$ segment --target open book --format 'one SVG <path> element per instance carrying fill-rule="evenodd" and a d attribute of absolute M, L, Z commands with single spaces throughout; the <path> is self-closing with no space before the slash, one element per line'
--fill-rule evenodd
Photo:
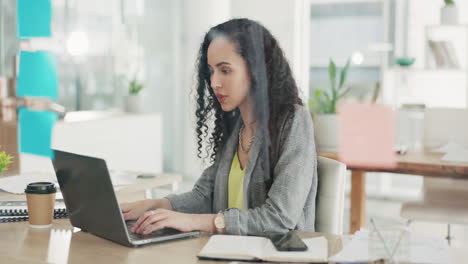
<path fill-rule="evenodd" d="M 326 262 L 328 254 L 328 241 L 324 236 L 306 239 L 303 239 L 304 243 L 308 246 L 308 250 L 300 252 L 287 252 L 277 251 L 271 241 L 267 238 L 262 237 L 246 236 L 214 235 L 209 240 L 202 250 L 199 252 L 198 257 L 202 259 L 219 259 L 242 260 L 260 260 L 267 261 L 290 262 Z"/>

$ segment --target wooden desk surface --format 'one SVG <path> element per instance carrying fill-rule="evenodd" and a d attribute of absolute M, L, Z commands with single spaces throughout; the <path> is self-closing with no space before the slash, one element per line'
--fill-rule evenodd
<path fill-rule="evenodd" d="M 129 248 L 84 232 L 72 227 L 68 219 L 54 219 L 52 228 L 40 229 L 29 228 L 29 222 L 5 223 L 0 223 L 0 262 L 15 263 L 143 263 L 220 263 L 209 261 L 199 261 L 196 256 L 209 239 L 209 234 L 202 234 L 200 237 L 148 245 L 136 248 Z M 120 202 L 124 202 L 143 199 L 143 192 L 145 184 L 138 185 L 118 191 L 117 196 Z M 329 255 L 335 255 L 341 248 L 341 240 L 339 236 L 327 234 L 313 233 L 301 233 L 301 237 L 325 236 L 328 240 Z M 17 195 L 0 192 L 0 200 L 25 200 L 25 195 Z M 171 180 L 179 180 L 179 178 L 167 175 L 156 182 L 153 182 L 152 186 L 169 184 Z"/>
<path fill-rule="evenodd" d="M 71 226 L 68 219 L 55 219 L 51 228 L 41 229 L 30 228 L 28 222 L 6 223 L 0 223 L 0 262 L 16 264 L 31 263 L 147 263 L 219 263 L 221 262 L 198 260 L 196 256 L 209 239 L 209 234 L 202 234 L 200 237 L 148 245 L 136 248 L 130 248 L 95 236 L 81 231 Z M 328 241 L 328 253 L 330 257 L 340 251 L 342 247 L 341 237 L 336 235 L 317 233 L 308 233 L 302 232 L 299 236 L 306 238 L 320 236 L 325 236 Z M 461 263 L 468 258 L 467 249 L 453 248 L 450 252 L 451 259 L 449 263 Z M 9 196 L 4 193 L 0 193 L 0 199 L 4 200 Z M 129 193 L 124 196 L 133 200 Z M 118 198 L 122 197 L 122 192 L 118 192 Z"/>
<path fill-rule="evenodd" d="M 220 263 L 212 261 L 199 261 L 196 256 L 209 239 L 209 234 L 204 234 L 197 238 L 187 239 L 148 245 L 136 248 L 129 248 L 84 232 L 74 230 L 67 219 L 54 220 L 52 228 L 44 229 L 34 229 L 29 227 L 28 222 L 10 223 L 0 224 L 0 260 L 8 259 L 10 263 L 117 263 Z M 339 236 L 316 233 L 301 233 L 301 237 L 311 237 L 324 235 L 328 239 L 329 255 L 337 253 L 341 248 L 341 241 Z"/>
<path fill-rule="evenodd" d="M 1 263 L 21 264 L 26 263 L 144 263 L 200 263 L 207 264 L 226 263 L 217 261 L 206 261 L 198 260 L 196 256 L 209 239 L 209 234 L 202 234 L 200 237 L 148 245 L 136 248 L 131 248 L 123 246 L 81 231 L 74 230 L 70 225 L 67 219 L 54 220 L 52 228 L 44 229 L 34 229 L 29 227 L 27 222 L 0 224 L 0 259 Z M 329 256 L 333 255 L 341 250 L 342 246 L 340 236 L 317 233 L 300 233 L 301 237 L 306 238 L 320 236 L 325 236 L 328 241 Z M 449 248 L 449 263 L 464 263 L 468 257 L 467 248 Z"/>
<path fill-rule="evenodd" d="M 368 168 L 364 166 L 358 167 L 347 167 L 352 171 L 350 201 L 351 199 L 350 214 L 350 233 L 353 233 L 366 225 L 365 184 L 365 172 L 384 172 L 417 175 L 431 177 L 443 177 L 447 178 L 468 180 L 468 163 L 448 162 L 440 160 L 444 154 L 425 151 L 423 152 L 408 152 L 403 155 L 399 155 L 397 159 L 397 164 L 395 168 L 389 169 L 384 169 Z M 320 152 L 318 156 L 322 156 L 333 159 L 339 160 L 337 153 L 333 152 Z"/>
<path fill-rule="evenodd" d="M 390 169 L 380 169 L 361 167 L 352 167 L 351 170 L 361 170 L 369 172 L 385 172 L 407 174 L 419 175 L 423 176 L 444 177 L 466 179 L 468 179 L 468 163 L 452 162 L 442 161 L 441 159 L 444 154 L 426 151 L 424 152 L 408 152 L 403 155 L 398 155 L 396 168 Z M 337 153 L 331 152 L 320 152 L 318 155 L 338 160 L 338 156 Z"/>

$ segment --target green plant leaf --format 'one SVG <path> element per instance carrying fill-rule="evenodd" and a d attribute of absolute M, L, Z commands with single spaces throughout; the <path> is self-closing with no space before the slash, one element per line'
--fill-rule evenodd
<path fill-rule="evenodd" d="M 339 85 L 338 90 L 342 88 L 345 82 L 347 77 L 347 73 L 350 65 L 350 60 L 349 57 L 345 66 L 342 70 L 340 76 L 340 81 Z"/>
<path fill-rule="evenodd" d="M 325 91 L 321 89 L 316 89 L 313 94 L 312 98 L 309 100 L 308 104 L 310 109 L 315 112 L 320 113 L 324 113 L 328 112 L 328 107 L 330 103 L 330 98 L 329 94 Z"/>
<path fill-rule="evenodd" d="M 1 173 L 7 170 L 9 165 L 11 164 L 13 157 L 9 155 L 8 155 L 4 152 L 0 152 L 0 173 Z"/>
<path fill-rule="evenodd" d="M 309 100 L 308 104 L 310 109 L 318 113 L 332 114 L 336 113 L 336 109 L 338 102 L 345 94 L 349 92 L 349 88 L 343 91 L 338 91 L 343 87 L 346 80 L 348 70 L 350 66 L 350 61 L 349 58 L 345 66 L 341 72 L 340 77 L 339 87 L 336 87 L 336 76 L 337 78 L 336 66 L 332 59 L 330 59 L 328 70 L 330 81 L 331 87 L 330 91 L 325 91 L 321 89 L 316 89 L 313 94 L 312 98 Z"/>
<path fill-rule="evenodd" d="M 322 98 L 321 103 L 322 101 L 321 110 L 322 108 L 322 113 L 330 113 L 331 109 L 332 108 L 330 108 L 333 103 L 333 97 L 329 97 L 331 96 L 326 92 L 323 92 L 325 93 L 322 93 Z"/>
<path fill-rule="evenodd" d="M 144 85 L 140 83 L 135 79 L 134 79 L 130 81 L 129 86 L 129 94 L 134 95 L 138 94 L 144 87 Z"/>
<path fill-rule="evenodd" d="M 318 89 L 316 90 L 315 90 L 310 100 L 309 101 L 309 106 L 312 111 L 321 113 L 321 95 L 323 91 L 319 89 Z"/>
<path fill-rule="evenodd" d="M 338 99 L 340 99 L 344 97 L 350 90 L 349 86 L 348 88 L 347 88 L 339 94 Z"/>
<path fill-rule="evenodd" d="M 336 103 L 338 99 L 338 94 L 337 96 L 338 91 L 336 85 L 336 66 L 332 59 L 330 59 L 329 70 L 330 79 L 331 85 L 331 94 L 330 103 L 327 108 L 327 113 L 332 113 L 335 111 L 332 109 L 336 108 L 333 106 L 337 104 Z"/>
<path fill-rule="evenodd" d="M 328 70 L 329 70 L 329 74 L 331 85 L 332 93 L 335 89 L 336 81 L 336 66 L 332 59 L 330 59 Z"/>
<path fill-rule="evenodd" d="M 445 4 L 448 5 L 455 5 L 454 0 L 445 0 Z"/>

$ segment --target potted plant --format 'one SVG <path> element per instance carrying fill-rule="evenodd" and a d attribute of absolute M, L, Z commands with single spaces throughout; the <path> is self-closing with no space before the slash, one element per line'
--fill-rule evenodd
<path fill-rule="evenodd" d="M 136 79 L 132 79 L 129 83 L 129 93 L 127 97 L 126 98 L 125 107 L 125 111 L 133 113 L 137 113 L 142 111 L 142 106 L 141 104 L 142 98 L 140 94 L 141 91 L 144 87 L 144 85 L 137 80 Z"/>
<path fill-rule="evenodd" d="M 454 0 L 444 0 L 445 5 L 441 8 L 441 24 L 449 24 L 447 25 L 454 24 L 458 24 L 458 10 L 456 5 L 455 4 Z"/>
<path fill-rule="evenodd" d="M 308 102 L 309 108 L 312 112 L 312 116 L 314 120 L 314 125 L 316 138 L 319 151 L 337 151 L 338 139 L 337 133 L 338 125 L 337 106 L 339 102 L 348 92 L 350 88 L 344 88 L 350 63 L 349 58 L 344 68 L 341 70 L 338 84 L 337 82 L 337 69 L 335 64 L 331 58 L 330 60 L 328 68 L 330 83 L 330 90 L 326 91 L 321 89 L 316 89 L 312 97 Z"/>
<path fill-rule="evenodd" d="M 1 152 L 0 153 L 0 174 L 4 172 L 9 168 L 7 167 L 11 164 L 13 157 L 9 155 L 8 155 L 3 151 Z"/>

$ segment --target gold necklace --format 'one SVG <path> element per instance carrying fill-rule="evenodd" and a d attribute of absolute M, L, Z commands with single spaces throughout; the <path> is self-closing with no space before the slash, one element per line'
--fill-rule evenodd
<path fill-rule="evenodd" d="M 241 151 L 245 153 L 248 153 L 250 150 L 255 137 L 255 135 L 252 136 L 249 142 L 247 147 L 244 149 L 243 143 L 242 140 L 242 135 L 245 127 L 243 123 L 240 129 L 239 136 L 239 143 Z"/>

